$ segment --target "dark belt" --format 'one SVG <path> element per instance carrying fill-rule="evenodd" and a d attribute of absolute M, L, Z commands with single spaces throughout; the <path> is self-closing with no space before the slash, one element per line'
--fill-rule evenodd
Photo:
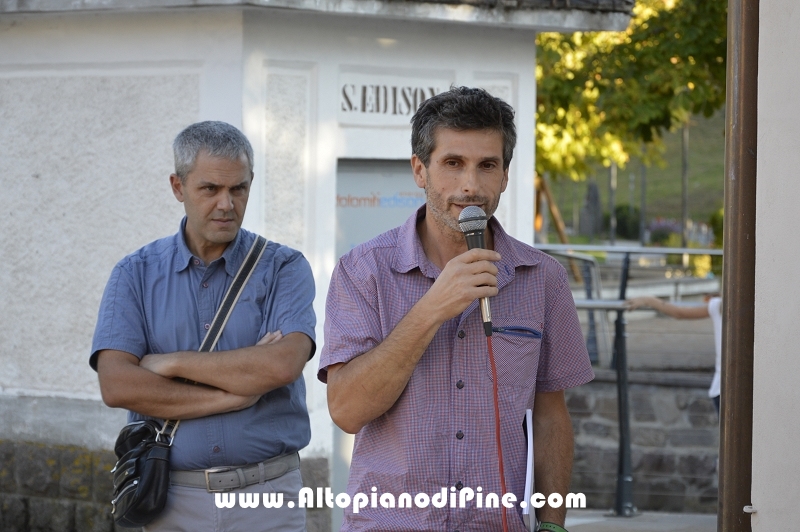
<path fill-rule="evenodd" d="M 300 462 L 298 453 L 275 457 L 260 463 L 229 467 L 225 466 L 212 468 L 204 470 L 184 471 L 170 470 L 170 484 L 196 488 L 203 488 L 210 492 L 222 492 L 240 488 L 274 479 L 284 475 L 288 472 L 299 468 Z"/>

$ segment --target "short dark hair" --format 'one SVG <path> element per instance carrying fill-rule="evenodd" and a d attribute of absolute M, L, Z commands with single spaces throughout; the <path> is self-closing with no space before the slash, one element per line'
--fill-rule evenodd
<path fill-rule="evenodd" d="M 200 151 L 206 151 L 209 156 L 236 161 L 240 160 L 244 155 L 251 173 L 253 169 L 253 150 L 251 144 L 241 131 L 228 123 L 217 121 L 205 121 L 190 125 L 178 134 L 173 143 L 173 147 L 175 162 L 175 172 L 182 182 L 193 169 Z"/>
<path fill-rule="evenodd" d="M 435 148 L 434 134 L 438 127 L 459 131 L 476 130 L 493 130 L 501 133 L 503 140 L 503 168 L 507 169 L 511 161 L 516 141 L 516 133 L 513 108 L 501 99 L 493 96 L 483 89 L 451 86 L 450 90 L 432 97 L 422 103 L 411 120 L 412 128 L 411 143 L 413 152 L 428 168 L 431 154 Z"/>

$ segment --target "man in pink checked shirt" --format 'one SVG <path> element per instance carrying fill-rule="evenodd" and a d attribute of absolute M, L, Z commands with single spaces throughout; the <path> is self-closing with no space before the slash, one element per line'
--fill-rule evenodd
<path fill-rule="evenodd" d="M 506 489 L 523 500 L 527 451 L 522 422 L 526 408 L 533 408 L 535 460 L 535 492 L 567 494 L 573 457 L 573 433 L 562 390 L 589 382 L 593 376 L 565 271 L 554 259 L 508 236 L 493 215 L 505 188 L 516 138 L 512 107 L 480 89 L 455 87 L 424 102 L 412 119 L 412 168 L 416 184 L 425 190 L 427 202 L 403 225 L 381 235 L 343 255 L 332 276 L 326 307 L 325 340 L 318 377 L 328 384 L 328 407 L 335 424 L 356 436 L 347 493 L 382 494 L 455 493 L 465 488 L 484 493 L 501 493 L 495 427 L 492 373 L 477 298 L 491 297 Z M 514 509 L 480 508 L 474 503 L 462 507 L 389 508 L 368 506 L 357 513 L 347 508 L 342 530 L 499 531 L 505 510 L 509 532 L 525 531 L 518 503 Z M 458 224 L 459 212 L 468 205 L 478 205 L 490 217 L 486 232 L 487 249 L 468 250 Z M 563 530 L 566 509 L 544 506 L 536 512 L 543 530 Z"/>

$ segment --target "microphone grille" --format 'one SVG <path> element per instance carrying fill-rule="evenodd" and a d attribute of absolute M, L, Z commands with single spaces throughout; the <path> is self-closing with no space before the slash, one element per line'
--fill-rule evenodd
<path fill-rule="evenodd" d="M 462 232 L 471 232 L 485 229 L 487 224 L 487 217 L 484 211 L 479 206 L 466 206 L 461 212 L 459 216 L 459 226 Z"/>

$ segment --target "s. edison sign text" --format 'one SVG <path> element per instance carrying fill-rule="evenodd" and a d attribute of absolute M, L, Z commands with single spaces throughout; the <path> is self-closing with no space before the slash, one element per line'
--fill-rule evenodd
<path fill-rule="evenodd" d="M 358 85 L 350 83 L 342 86 L 341 95 L 341 111 L 347 113 L 373 113 L 409 116 L 413 114 L 422 102 L 440 92 L 438 87 L 395 86 L 373 84 L 367 85 Z"/>
<path fill-rule="evenodd" d="M 344 124 L 381 126 L 408 125 L 411 116 L 425 100 L 445 90 L 449 85 L 447 81 L 437 80 L 409 79 L 396 76 L 371 76 L 363 74 L 341 74 L 339 89 L 339 121 Z"/>

